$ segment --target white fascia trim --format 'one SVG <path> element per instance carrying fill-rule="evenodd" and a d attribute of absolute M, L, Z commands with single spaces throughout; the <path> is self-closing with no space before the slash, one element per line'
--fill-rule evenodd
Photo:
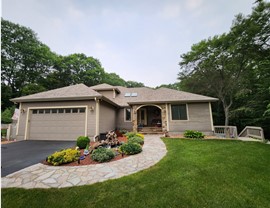
<path fill-rule="evenodd" d="M 19 127 L 21 115 L 21 105 L 23 104 L 19 103 L 19 115 L 17 123 L 16 132 L 16 136 L 18 136 L 19 132 Z"/>

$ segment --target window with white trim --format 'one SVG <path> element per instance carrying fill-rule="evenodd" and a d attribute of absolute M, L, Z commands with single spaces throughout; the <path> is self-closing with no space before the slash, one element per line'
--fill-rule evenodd
<path fill-rule="evenodd" d="M 124 111 L 124 121 L 127 122 L 131 122 L 131 108 L 125 108 Z"/>
<path fill-rule="evenodd" d="M 186 104 L 174 104 L 176 105 L 171 105 L 171 119 L 174 120 L 187 120 L 187 108 Z"/>

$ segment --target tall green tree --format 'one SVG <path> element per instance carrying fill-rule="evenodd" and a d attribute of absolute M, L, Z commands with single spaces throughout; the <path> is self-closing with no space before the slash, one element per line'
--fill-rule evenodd
<path fill-rule="evenodd" d="M 1 19 L 1 78 L 2 86 L 6 85 L 11 88 L 12 92 L 12 96 L 21 96 L 21 89 L 26 85 L 30 83 L 37 83 L 41 81 L 39 80 L 45 79 L 50 70 L 53 66 L 55 54 L 51 52 L 49 48 L 38 40 L 37 35 L 30 29 L 11 22 L 3 19 Z"/>
<path fill-rule="evenodd" d="M 269 118 L 267 112 L 267 107 L 270 102 L 270 93 L 269 89 L 270 83 L 270 63 L 269 59 L 270 55 L 269 51 L 270 47 L 270 3 L 265 1 L 260 1 L 253 9 L 251 15 L 245 16 L 241 14 L 236 16 L 231 29 L 228 33 L 210 38 L 192 46 L 191 51 L 181 56 L 179 79 L 181 87 L 190 91 L 218 97 L 222 104 L 225 117 L 225 125 L 229 124 L 229 117 L 230 122 L 239 126 L 247 125 L 261 125 L 269 130 Z"/>
<path fill-rule="evenodd" d="M 104 79 L 105 72 L 101 65 L 100 61 L 92 57 L 88 57 L 84 54 L 73 54 L 66 56 L 58 56 L 56 62 L 55 62 L 53 71 L 48 75 L 47 79 L 44 84 L 48 89 L 52 89 L 71 85 L 75 84 L 82 83 L 86 84 L 87 86 L 91 86 L 102 83 Z"/>
<path fill-rule="evenodd" d="M 145 85 L 143 83 L 134 81 L 126 81 L 125 85 L 127 85 L 125 86 L 129 88 L 138 87 L 144 87 Z"/>

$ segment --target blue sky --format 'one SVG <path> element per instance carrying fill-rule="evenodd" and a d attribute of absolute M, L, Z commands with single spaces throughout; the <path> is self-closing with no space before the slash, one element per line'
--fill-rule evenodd
<path fill-rule="evenodd" d="M 51 50 L 61 55 L 66 55 L 74 53 L 82 53 L 100 60 L 105 71 L 116 73 L 126 80 L 131 80 L 142 82 L 146 85 L 152 87 L 176 82 L 179 69 L 180 55 L 189 51 L 192 45 L 208 37 L 228 32 L 235 15 L 239 13 L 250 14 L 255 0 L 135 0 L 22 0 L 2 0 L 2 17 L 13 22 L 29 27 L 35 31 L 42 42 L 49 46 Z"/>

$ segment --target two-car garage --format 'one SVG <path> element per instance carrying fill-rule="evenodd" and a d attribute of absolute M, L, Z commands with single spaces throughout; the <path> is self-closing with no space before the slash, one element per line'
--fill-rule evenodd
<path fill-rule="evenodd" d="M 77 136 L 85 135 L 86 131 L 86 124 L 87 120 L 86 115 L 86 107 L 66 107 L 62 108 L 56 107 L 48 108 L 30 109 L 28 113 L 28 126 L 27 139 L 32 140 L 76 140 Z"/>

